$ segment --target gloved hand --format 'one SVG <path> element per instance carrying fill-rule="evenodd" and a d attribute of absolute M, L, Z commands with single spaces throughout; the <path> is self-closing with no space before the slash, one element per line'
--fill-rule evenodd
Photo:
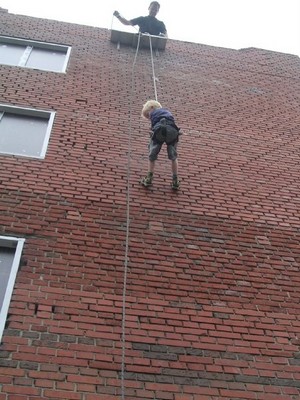
<path fill-rule="evenodd" d="M 114 11 L 113 15 L 118 18 L 120 15 L 121 14 L 117 11 Z"/>

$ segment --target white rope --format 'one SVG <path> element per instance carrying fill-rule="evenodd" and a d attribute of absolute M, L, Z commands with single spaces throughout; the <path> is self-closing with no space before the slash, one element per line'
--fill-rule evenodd
<path fill-rule="evenodd" d="M 127 201 L 126 216 L 126 234 L 124 268 L 123 288 L 122 303 L 122 350 L 121 373 L 121 396 L 122 400 L 126 399 L 125 398 L 125 378 L 126 344 L 126 297 L 127 285 L 128 263 L 129 242 L 130 222 L 130 180 L 131 158 L 131 142 L 132 120 L 132 106 L 134 87 L 134 70 L 139 49 L 140 39 L 140 33 L 138 36 L 138 41 L 134 60 L 132 68 L 132 73 L 131 90 L 129 110 L 129 128 L 128 145 L 127 168 L 127 192 L 126 197 Z"/>
<path fill-rule="evenodd" d="M 154 87 L 155 99 L 157 102 L 157 97 L 156 80 L 154 68 L 153 54 L 152 47 L 151 35 L 149 35 L 149 41 L 151 57 L 152 69 L 152 74 Z"/>
<path fill-rule="evenodd" d="M 129 243 L 130 223 L 130 182 L 131 160 L 131 142 L 132 120 L 132 108 L 134 89 L 134 73 L 137 57 L 139 51 L 141 32 L 138 35 L 138 41 L 132 68 L 131 89 L 129 109 L 129 129 L 128 144 L 127 167 L 127 180 L 126 203 L 126 239 L 125 244 L 124 267 L 123 289 L 122 298 L 122 348 L 121 371 L 121 399 L 125 400 L 125 378 L 126 356 L 126 300 L 127 286 L 128 264 Z M 153 55 L 152 48 L 151 35 L 149 35 L 152 69 L 153 82 L 154 84 L 155 100 L 157 101 L 156 79 L 155 77 Z"/>

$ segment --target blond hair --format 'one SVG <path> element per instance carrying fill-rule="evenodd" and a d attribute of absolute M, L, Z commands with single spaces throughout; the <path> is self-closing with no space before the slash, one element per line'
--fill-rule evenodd
<path fill-rule="evenodd" d="M 151 111 L 156 110 L 154 109 L 162 108 L 161 104 L 157 101 L 153 100 L 148 100 L 143 106 L 141 115 L 142 115 L 143 118 L 149 119 Z"/>

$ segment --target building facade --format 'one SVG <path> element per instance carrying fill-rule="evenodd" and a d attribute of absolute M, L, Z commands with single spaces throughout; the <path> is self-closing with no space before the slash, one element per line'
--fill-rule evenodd
<path fill-rule="evenodd" d="M 234 50 L 168 39 L 165 50 L 138 49 L 110 42 L 110 30 L 18 15 L 2 10 L 0 14 L 0 182 L 1 350 L 0 365 L 1 400 L 49 399 L 82 400 L 146 399 L 167 400 L 212 400 L 221 399 L 290 400 L 300 398 L 300 277 L 299 272 L 300 250 L 300 137 L 300 57 L 253 48 Z M 181 189 L 176 193 L 171 191 L 171 166 L 164 148 L 158 158 L 152 188 L 144 189 L 139 182 L 147 171 L 149 123 L 140 117 L 142 104 L 156 95 L 159 101 L 173 112 L 182 132 L 178 148 Z"/>

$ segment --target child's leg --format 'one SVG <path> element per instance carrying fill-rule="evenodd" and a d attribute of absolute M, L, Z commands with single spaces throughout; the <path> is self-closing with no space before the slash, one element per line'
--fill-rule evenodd
<path fill-rule="evenodd" d="M 153 175 L 155 166 L 155 162 L 159 153 L 161 149 L 162 145 L 151 140 L 149 144 L 149 156 L 148 171 L 147 176 L 143 178 L 141 182 L 144 186 L 148 186 L 152 184 Z"/>
<path fill-rule="evenodd" d="M 173 177 L 178 175 L 178 167 L 177 150 L 177 146 L 178 142 L 176 142 L 167 146 L 167 151 L 169 160 L 171 160 L 172 171 Z"/>
<path fill-rule="evenodd" d="M 148 172 L 152 173 L 153 176 L 155 165 L 155 161 L 149 160 L 149 163 Z"/>
<path fill-rule="evenodd" d="M 175 144 L 168 145 L 168 157 L 171 161 L 172 171 L 172 188 L 175 189 L 179 189 L 180 184 L 178 178 L 178 167 L 177 150 L 177 146 L 178 142 L 173 143 Z"/>
<path fill-rule="evenodd" d="M 172 160 L 172 174 L 173 172 L 172 181 L 172 188 L 176 190 L 179 189 L 180 183 L 178 177 L 178 160 L 176 159 L 177 160 Z"/>
<path fill-rule="evenodd" d="M 152 184 L 153 174 L 154 173 L 155 161 L 149 160 L 148 172 L 146 176 L 142 179 L 142 183 L 144 186 L 148 186 Z"/>
<path fill-rule="evenodd" d="M 174 160 L 172 160 L 172 169 L 173 177 L 178 175 L 178 160 L 176 159 Z"/>

